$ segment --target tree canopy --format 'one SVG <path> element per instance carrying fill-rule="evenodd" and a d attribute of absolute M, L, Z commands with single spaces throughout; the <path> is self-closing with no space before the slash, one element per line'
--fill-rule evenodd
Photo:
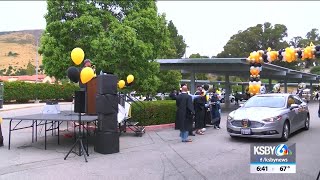
<path fill-rule="evenodd" d="M 136 77 L 132 88 L 140 92 L 146 92 L 151 93 L 157 91 L 161 84 L 159 68 L 159 64 L 153 61 L 157 58 L 181 57 L 184 54 L 186 46 L 182 36 L 178 34 L 176 28 L 171 20 L 167 25 L 165 15 L 158 15 L 156 4 L 154 0 L 140 1 L 101 1 L 103 2 L 81 0 L 76 2 L 71 1 L 53 0 L 47 0 L 47 6 L 48 12 L 45 17 L 47 22 L 46 29 L 41 39 L 41 46 L 38 52 L 43 55 L 43 61 L 44 69 L 48 75 L 61 79 L 66 76 L 66 70 L 73 64 L 70 58 L 70 54 L 73 48 L 78 47 L 82 48 L 85 53 L 85 57 L 91 60 L 96 65 L 97 73 L 101 70 L 116 74 L 121 79 L 125 79 L 128 74 L 132 74 Z"/>
<path fill-rule="evenodd" d="M 216 56 L 219 58 L 228 58 L 228 57 L 232 58 L 247 57 L 252 51 L 259 50 L 265 50 L 270 47 L 276 50 L 282 49 L 288 47 L 288 43 L 283 39 L 288 36 L 287 31 L 287 26 L 280 24 L 276 24 L 273 26 L 268 22 L 262 24 L 257 24 L 256 26 L 250 27 L 243 31 L 240 31 L 236 34 L 232 36 L 224 47 L 223 51 Z"/>

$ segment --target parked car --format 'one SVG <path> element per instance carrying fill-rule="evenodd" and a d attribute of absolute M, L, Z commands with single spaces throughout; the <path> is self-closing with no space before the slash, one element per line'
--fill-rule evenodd
<path fill-rule="evenodd" d="M 219 98 L 221 103 L 224 103 L 225 101 L 225 93 L 221 93 L 223 94 L 219 94 L 219 97 L 221 98 Z M 230 102 L 233 103 L 235 101 L 235 97 L 234 96 L 230 94 L 229 97 Z"/>
<path fill-rule="evenodd" d="M 241 107 L 234 111 L 230 113 L 227 119 L 227 130 L 230 136 L 233 137 L 239 136 L 241 137 L 264 138 L 279 138 L 283 141 L 287 141 L 290 134 L 302 128 L 308 131 L 310 123 L 310 116 L 308 108 L 307 103 L 302 100 L 299 96 L 295 95 L 280 93 L 273 94 L 266 94 L 256 95 L 252 97 Z"/>
<path fill-rule="evenodd" d="M 234 95 L 237 96 L 240 102 L 241 101 L 248 100 L 248 95 L 244 93 L 240 92 L 239 92 L 236 94 Z"/>
<path fill-rule="evenodd" d="M 308 103 L 311 99 L 311 90 L 309 89 L 304 89 L 302 92 L 302 99 Z"/>

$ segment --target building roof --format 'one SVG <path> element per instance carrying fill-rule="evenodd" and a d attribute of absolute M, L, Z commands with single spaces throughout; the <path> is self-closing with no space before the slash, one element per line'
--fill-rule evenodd
<path fill-rule="evenodd" d="M 16 79 L 18 81 L 35 81 L 37 80 L 37 76 L 35 75 L 30 76 L 26 75 L 22 75 L 24 76 L 0 76 L 0 81 L 8 81 L 10 79 Z M 44 75 L 38 75 L 38 81 L 41 81 L 46 77 L 48 76 Z"/>
<path fill-rule="evenodd" d="M 196 73 L 211 73 L 223 75 L 238 76 L 243 77 L 247 77 L 250 75 L 249 70 L 249 66 L 245 58 L 240 58 L 191 58 L 189 59 L 160 59 L 156 60 L 160 65 L 160 70 L 182 70 L 183 73 L 193 72 Z M 280 80 L 284 80 L 285 79 L 293 81 L 318 81 L 320 78 L 318 75 L 294 70 L 287 68 L 267 63 L 262 64 L 261 78 Z"/>

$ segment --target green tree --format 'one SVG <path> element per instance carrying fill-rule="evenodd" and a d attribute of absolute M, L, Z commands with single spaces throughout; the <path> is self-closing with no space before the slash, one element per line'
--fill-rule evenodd
<path fill-rule="evenodd" d="M 27 70 L 25 69 L 20 69 L 22 68 L 18 69 L 15 73 L 16 76 L 27 75 Z"/>
<path fill-rule="evenodd" d="M 175 52 L 171 43 L 169 33 L 164 15 L 158 15 L 155 1 L 150 0 L 146 1 L 101 1 L 103 2 L 81 0 L 76 3 L 71 1 L 53 0 L 47 0 L 47 6 L 48 12 L 45 17 L 47 22 L 47 26 L 44 34 L 41 39 L 41 47 L 38 52 L 43 55 L 43 61 L 44 69 L 48 75 L 61 79 L 66 76 L 66 70 L 73 64 L 70 58 L 70 53 L 74 47 L 81 47 L 85 53 L 85 58 L 90 58 L 97 68 L 97 72 L 103 70 L 118 75 L 119 79 L 125 79 L 128 74 L 132 74 L 136 77 L 133 84 L 129 89 L 134 89 L 140 92 L 156 92 L 160 84 L 158 76 L 159 72 L 159 64 L 153 61 L 157 58 L 165 58 L 169 55 Z"/>
<path fill-rule="evenodd" d="M 243 58 L 248 57 L 251 52 L 259 50 L 265 50 L 269 47 L 276 50 L 282 49 L 288 47 L 288 43 L 284 39 L 287 35 L 287 26 L 280 24 L 276 24 L 273 26 L 268 22 L 262 24 L 257 24 L 256 26 L 250 27 L 243 31 L 239 31 L 237 34 L 233 35 L 224 47 L 223 51 L 216 56 L 219 58 Z"/>
<path fill-rule="evenodd" d="M 312 67 L 310 71 L 310 73 L 315 74 L 316 74 L 320 75 L 320 66 L 314 66 L 316 67 Z"/>
<path fill-rule="evenodd" d="M 170 33 L 170 38 L 173 42 L 175 50 L 176 50 L 175 57 L 172 58 L 182 58 L 185 53 L 187 45 L 186 44 L 183 38 L 183 36 L 178 34 L 178 30 L 177 29 L 171 20 L 168 24 L 168 29 Z"/>
<path fill-rule="evenodd" d="M 27 65 L 26 72 L 27 75 L 34 75 L 35 73 L 35 68 L 37 68 L 33 65 L 32 65 L 30 61 L 29 61 Z"/>

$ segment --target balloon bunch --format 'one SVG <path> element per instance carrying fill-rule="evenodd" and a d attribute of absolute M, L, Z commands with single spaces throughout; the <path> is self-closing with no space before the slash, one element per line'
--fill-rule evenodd
<path fill-rule="evenodd" d="M 124 80 L 120 80 L 118 83 L 118 87 L 121 89 L 122 89 L 126 86 L 130 86 L 133 82 L 134 80 L 134 76 L 130 74 L 130 75 L 127 76 L 127 85 L 126 82 Z"/>
<path fill-rule="evenodd" d="M 261 83 L 260 78 L 260 72 L 262 71 L 263 55 L 263 51 L 259 51 L 257 52 L 253 52 L 251 53 L 249 58 L 250 62 L 250 77 L 249 88 L 249 92 L 254 95 L 260 92 Z"/>
<path fill-rule="evenodd" d="M 314 46 L 311 42 L 310 45 L 303 49 L 301 48 L 288 47 L 288 48 L 277 51 L 271 50 L 270 46 L 266 51 L 261 50 L 252 52 L 248 58 L 247 59 L 250 65 L 250 72 L 249 93 L 252 95 L 258 94 L 260 90 L 261 85 L 260 76 L 259 74 L 262 70 L 262 63 L 270 63 L 277 60 L 286 62 L 290 63 L 295 62 L 299 59 L 304 60 L 310 60 L 315 58 L 315 57 L 319 58 L 320 56 L 320 46 Z"/>
<path fill-rule="evenodd" d="M 67 71 L 67 75 L 70 80 L 75 83 L 79 83 L 79 78 L 83 84 L 85 84 L 91 80 L 95 75 L 94 70 L 90 67 L 84 67 L 80 72 L 79 68 L 72 66 L 70 67 L 69 67 Z M 71 53 L 71 58 L 73 62 L 77 65 L 80 65 L 84 59 L 85 55 L 83 50 L 80 48 L 74 48 Z"/>

